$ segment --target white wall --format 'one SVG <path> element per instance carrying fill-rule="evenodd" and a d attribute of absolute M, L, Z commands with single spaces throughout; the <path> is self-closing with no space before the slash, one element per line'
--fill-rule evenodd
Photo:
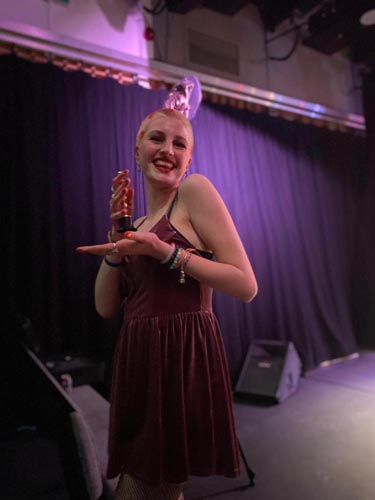
<path fill-rule="evenodd" d="M 184 15 L 170 13 L 165 10 L 162 14 L 152 17 L 145 13 L 141 0 L 69 0 L 68 4 L 60 0 L 0 0 L 0 20 L 18 22 L 48 30 L 55 34 L 72 37 L 78 41 L 88 42 L 147 60 L 154 58 L 173 65 L 186 68 L 189 73 L 195 71 L 212 75 L 304 100 L 318 103 L 350 113 L 361 113 L 360 92 L 353 92 L 353 69 L 349 59 L 342 54 L 327 56 L 300 45 L 289 60 L 281 62 L 266 60 L 263 28 L 256 7 L 250 3 L 233 16 L 228 16 L 203 8 L 196 8 Z M 187 47 L 189 29 L 219 39 L 239 45 L 239 72 L 237 76 L 194 64 L 189 61 Z M 282 56 L 288 52 L 293 42 L 293 35 L 288 35 L 268 45 L 270 55 Z M 155 43 L 147 42 L 143 36 L 146 25 L 154 26 L 156 34 Z M 155 0 L 142 0 L 145 6 L 155 5 Z"/>
<path fill-rule="evenodd" d="M 145 25 L 143 10 L 139 2 L 132 0 L 69 0 L 67 4 L 61 0 L 0 0 L 0 20 L 17 22 L 47 30 L 59 35 L 73 37 L 80 41 L 87 42 L 134 56 L 145 58 L 153 57 L 153 43 L 147 42 L 143 36 Z"/>
<path fill-rule="evenodd" d="M 170 34 L 168 44 L 167 55 L 171 64 L 181 65 L 200 71 L 209 71 L 205 68 L 189 63 L 187 55 L 187 31 L 191 29 L 221 39 L 238 44 L 240 48 L 240 72 L 238 77 L 213 70 L 209 70 L 212 74 L 300 99 L 318 103 L 349 112 L 361 112 L 358 93 L 353 92 L 353 68 L 350 60 L 343 53 L 327 56 L 300 44 L 292 56 L 287 61 L 267 61 L 264 40 L 265 34 L 257 9 L 250 3 L 233 16 L 228 16 L 202 8 L 195 9 L 184 15 L 170 13 L 166 14 L 167 20 L 155 20 L 155 27 L 158 23 L 166 25 Z M 278 57 L 286 55 L 293 45 L 294 34 L 289 34 L 267 45 L 269 55 Z M 267 37 L 272 37 L 290 27 L 290 24 L 286 23 L 274 33 L 268 33 Z"/>

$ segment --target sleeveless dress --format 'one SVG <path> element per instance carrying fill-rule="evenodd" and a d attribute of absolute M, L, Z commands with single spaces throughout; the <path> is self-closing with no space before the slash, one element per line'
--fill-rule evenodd
<path fill-rule="evenodd" d="M 240 471 L 237 439 L 234 426 L 231 386 L 226 356 L 219 327 L 212 310 L 212 289 L 187 275 L 185 284 L 178 283 L 179 273 L 149 256 L 129 256 L 123 273 L 127 296 L 124 303 L 124 320 L 116 346 L 113 369 L 107 477 L 112 478 L 123 472 L 149 483 L 159 484 L 163 482 L 184 483 L 190 475 L 200 476 L 221 475 L 232 477 L 238 476 Z M 186 248 L 193 246 L 168 221 L 171 208 L 152 229 L 162 240 Z"/>

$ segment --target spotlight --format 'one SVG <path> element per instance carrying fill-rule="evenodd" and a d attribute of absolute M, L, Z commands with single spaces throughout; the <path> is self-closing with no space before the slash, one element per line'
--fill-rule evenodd
<path fill-rule="evenodd" d="M 360 23 L 364 26 L 375 26 L 375 7 L 364 12 L 360 17 Z"/>

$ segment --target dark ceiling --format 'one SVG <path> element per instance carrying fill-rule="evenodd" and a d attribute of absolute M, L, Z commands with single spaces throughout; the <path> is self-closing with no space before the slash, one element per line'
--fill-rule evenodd
<path fill-rule="evenodd" d="M 349 53 L 353 61 L 370 65 L 373 69 L 375 65 L 375 25 L 369 26 L 363 26 L 360 22 L 361 15 L 368 10 L 375 7 L 375 0 L 199 0 L 165 0 L 166 8 L 173 12 L 184 14 L 196 7 L 205 7 L 229 16 L 236 14 L 247 4 L 252 3 L 258 8 L 264 27 L 268 32 L 277 34 L 279 25 L 286 19 L 290 19 L 291 25 L 301 26 L 302 39 L 301 43 L 318 51 L 325 54 L 333 54 L 343 49 L 349 48 Z"/>

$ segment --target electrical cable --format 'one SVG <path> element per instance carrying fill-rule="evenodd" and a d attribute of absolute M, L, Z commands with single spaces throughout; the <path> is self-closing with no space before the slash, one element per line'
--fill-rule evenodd
<path fill-rule="evenodd" d="M 158 15 L 162 13 L 166 7 L 166 4 L 164 0 L 157 0 L 157 1 L 154 7 L 151 8 L 151 9 L 145 6 L 143 6 L 143 9 L 148 13 L 154 15 Z"/>
<path fill-rule="evenodd" d="M 270 56 L 269 58 L 270 60 L 279 61 L 285 61 L 290 58 L 295 51 L 298 45 L 301 38 L 301 26 L 296 26 L 294 27 L 295 35 L 295 39 L 293 43 L 293 45 L 289 52 L 284 56 L 278 57 L 274 56 Z"/>

